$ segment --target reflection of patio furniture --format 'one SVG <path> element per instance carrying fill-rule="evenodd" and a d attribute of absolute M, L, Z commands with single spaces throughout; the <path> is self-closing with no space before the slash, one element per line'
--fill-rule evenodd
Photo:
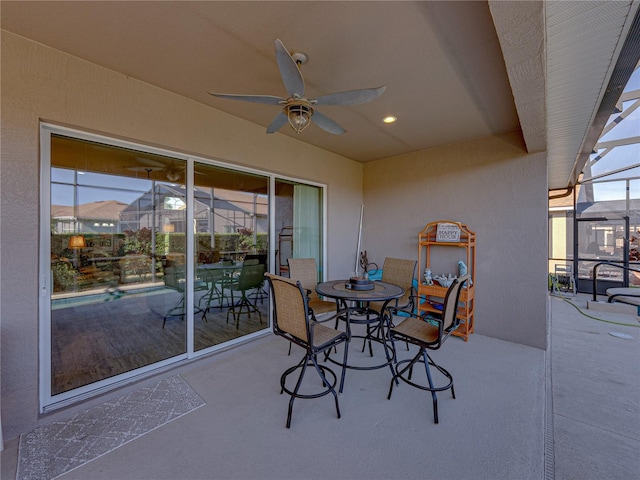
<path fill-rule="evenodd" d="M 209 312 L 210 306 L 216 306 L 222 309 L 224 305 L 225 293 L 224 295 L 225 284 L 228 280 L 224 269 L 199 269 L 199 274 L 203 281 L 207 283 L 209 287 L 208 293 L 201 297 L 199 303 L 200 307 Z M 203 300 L 206 305 L 202 306 Z"/>
<path fill-rule="evenodd" d="M 233 281 L 234 273 L 242 267 L 232 262 L 220 262 L 211 264 L 203 264 L 198 267 L 198 275 L 202 280 L 208 284 L 208 292 L 199 299 L 199 306 L 208 312 L 212 306 L 222 308 L 228 305 L 228 295 L 225 294 L 225 290 Z"/>
<path fill-rule="evenodd" d="M 178 301 L 165 315 L 163 319 L 163 324 L 162 328 L 164 328 L 166 323 L 167 318 L 177 316 L 184 317 L 186 312 L 185 309 L 185 271 L 184 267 L 166 267 L 164 274 L 164 279 L 165 287 L 175 290 L 181 295 Z M 196 280 L 194 284 L 194 289 L 195 291 L 208 289 L 207 284 L 204 282 Z M 202 313 L 202 318 L 206 323 L 206 312 L 197 306 L 194 306 L 194 313 Z"/>
<path fill-rule="evenodd" d="M 267 259 L 268 257 L 266 253 L 262 254 L 246 254 L 242 263 L 246 265 L 251 263 L 254 264 L 260 264 L 264 266 L 265 273 L 268 270 L 267 265 Z M 268 298 L 268 294 L 265 288 L 265 280 L 263 279 L 261 286 L 253 291 L 248 297 L 255 300 L 255 304 L 259 300 L 262 305 L 264 300 Z"/>
<path fill-rule="evenodd" d="M 229 312 L 233 315 L 237 329 L 238 329 L 240 316 L 245 313 L 250 318 L 252 312 L 258 313 L 260 323 L 262 323 L 261 314 L 256 304 L 251 302 L 247 295 L 247 291 L 259 288 L 261 288 L 264 278 L 265 269 L 264 265 L 256 264 L 251 265 L 243 265 L 240 274 L 237 279 L 228 285 L 231 295 L 232 304 L 227 313 L 227 323 L 229 318 Z M 241 292 L 241 299 L 237 305 L 234 298 L 234 292 Z"/>

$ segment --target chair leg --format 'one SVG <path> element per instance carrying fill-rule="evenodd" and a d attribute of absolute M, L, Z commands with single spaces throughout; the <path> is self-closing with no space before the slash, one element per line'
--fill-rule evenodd
<path fill-rule="evenodd" d="M 432 396 L 433 409 L 434 421 L 437 425 L 439 423 L 438 419 L 437 400 L 437 396 L 436 391 L 434 388 L 429 365 L 430 359 L 425 350 L 421 348 L 421 351 L 425 365 L 426 372 L 429 385 L 429 390 Z"/>
<path fill-rule="evenodd" d="M 341 418 L 341 414 L 339 406 L 338 396 L 334 389 L 328 381 L 322 370 L 317 363 L 317 359 L 316 355 L 312 355 L 311 358 L 312 361 L 316 370 L 323 381 L 323 386 L 329 388 L 334 397 L 337 414 L 337 418 Z"/>
<path fill-rule="evenodd" d="M 443 376 L 447 377 L 450 381 L 450 385 L 446 387 L 440 388 L 436 388 L 437 391 L 442 391 L 450 388 L 452 394 L 452 398 L 456 399 L 455 395 L 454 386 L 452 376 L 449 372 L 439 365 L 434 362 L 431 358 L 427 352 L 427 357 L 430 365 L 436 368 Z"/>
<path fill-rule="evenodd" d="M 247 297 L 245 291 L 242 291 L 242 296 L 238 305 L 235 305 L 233 294 L 233 290 L 231 290 L 232 304 L 227 312 L 227 324 L 228 320 L 229 313 L 232 313 L 236 325 L 236 329 L 239 329 L 239 324 L 240 316 L 243 312 L 243 309 L 246 309 L 246 313 L 250 319 L 252 311 L 258 313 L 260 324 L 262 324 L 261 313 L 257 306 L 257 305 L 251 303 Z"/>
<path fill-rule="evenodd" d="M 409 378 L 410 379 L 411 374 L 414 364 L 420 360 L 420 351 L 413 359 L 409 360 L 404 360 L 400 362 L 407 363 L 406 366 L 399 370 L 398 370 L 396 365 L 396 372 L 392 378 L 388 395 L 388 399 L 390 399 L 392 394 L 393 388 L 395 384 L 398 384 L 398 379 L 403 379 L 402 375 L 408 370 L 410 371 Z"/>
<path fill-rule="evenodd" d="M 340 383 L 339 392 L 342 393 L 343 391 L 344 382 L 345 378 L 346 368 L 348 357 L 348 352 L 349 342 L 347 341 L 345 342 L 344 343 L 344 348 L 343 365 L 341 375 L 341 379 Z"/>
<path fill-rule="evenodd" d="M 181 295 L 180 299 L 178 301 L 165 315 L 163 319 L 163 323 L 162 327 L 164 330 L 166 322 L 166 321 L 168 317 L 177 316 L 184 316 L 185 312 L 184 311 L 184 295 Z M 173 313 L 176 312 L 178 311 L 181 313 Z"/>
<path fill-rule="evenodd" d="M 337 381 L 335 373 L 331 370 L 318 364 L 316 355 L 308 350 L 306 354 L 297 365 L 286 370 L 282 375 L 280 380 L 281 386 L 281 394 L 285 392 L 290 395 L 286 427 L 290 428 L 292 416 L 293 404 L 296 398 L 304 398 L 309 399 L 321 397 L 331 392 L 334 397 L 338 419 L 342 417 L 339 406 L 338 397 L 335 388 Z M 324 390 L 318 393 L 306 394 L 299 393 L 299 392 L 307 367 L 313 365 L 322 380 Z M 293 390 L 289 390 L 286 386 L 286 380 L 288 375 L 300 368 L 301 370 Z M 332 381 L 328 381 L 327 374 L 330 374 Z"/>
<path fill-rule="evenodd" d="M 308 355 L 306 355 L 303 360 L 301 372 L 296 383 L 296 385 L 293 391 L 293 395 L 291 395 L 288 407 L 288 414 L 287 419 L 286 428 L 290 428 L 292 413 L 293 403 L 297 395 L 303 379 L 306 369 L 308 365 Z M 286 373 L 281 379 L 282 386 L 284 390 L 284 382 L 286 379 Z"/>

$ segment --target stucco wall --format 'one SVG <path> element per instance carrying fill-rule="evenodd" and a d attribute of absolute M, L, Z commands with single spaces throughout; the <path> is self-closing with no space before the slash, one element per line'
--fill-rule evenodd
<path fill-rule="evenodd" d="M 41 120 L 247 166 L 328 185 L 328 278 L 346 277 L 354 266 L 360 205 L 364 194 L 365 216 L 362 247 L 369 252 L 370 259 L 382 263 L 385 256 L 417 257 L 416 234 L 427 222 L 444 218 L 462 220 L 478 233 L 476 332 L 542 348 L 546 346 L 546 162 L 543 154 L 526 155 L 519 135 L 504 135 L 374 162 L 365 166 L 282 135 L 265 135 L 264 128 L 225 114 L 198 103 L 3 31 L 1 49 L 1 96 L 0 229 L 0 301 L 2 389 L 2 424 L 5 440 L 36 427 L 38 419 L 38 346 L 39 124 Z"/>
<path fill-rule="evenodd" d="M 1 254 L 0 303 L 2 386 L 2 424 L 5 440 L 36 427 L 38 412 L 38 300 L 39 198 L 39 124 L 41 120 L 243 165 L 328 184 L 328 277 L 346 275 L 355 250 L 341 248 L 358 233 L 353 219 L 357 219 L 362 198 L 362 166 L 358 163 L 279 134 L 266 135 L 262 127 L 225 114 L 193 101 L 41 45 L 2 30 L 1 57 L 1 225 Z"/>
<path fill-rule="evenodd" d="M 546 349 L 547 295 L 547 205 L 546 154 L 527 154 L 520 134 L 516 132 L 433 149 L 365 164 L 364 173 L 364 189 L 365 219 L 363 229 L 363 248 L 367 248 L 369 260 L 381 265 L 386 256 L 417 259 L 418 252 L 417 241 L 419 232 L 430 222 L 446 219 L 464 222 L 477 234 L 475 328 L 476 333 Z M 455 263 L 452 263 L 451 272 L 455 272 Z"/>

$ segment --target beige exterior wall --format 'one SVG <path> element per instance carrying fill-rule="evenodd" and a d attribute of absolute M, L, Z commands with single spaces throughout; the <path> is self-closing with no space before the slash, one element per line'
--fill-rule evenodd
<path fill-rule="evenodd" d="M 362 249 L 368 249 L 370 259 L 381 263 L 385 256 L 417 257 L 416 234 L 429 221 L 446 218 L 464 221 L 478 233 L 476 332 L 542 348 L 546 346 L 546 164 L 544 155 L 526 155 L 518 135 L 495 137 L 363 165 L 280 134 L 266 135 L 263 127 L 235 118 L 193 101 L 3 31 L 1 50 L 1 156 L 0 169 L 1 245 L 0 309 L 1 335 L 1 397 L 3 438 L 10 439 L 37 426 L 38 419 L 38 311 L 39 191 L 39 121 L 45 121 L 120 138 L 326 184 L 328 197 L 328 278 L 346 277 L 354 265 L 360 207 L 364 194 L 365 212 Z"/>
<path fill-rule="evenodd" d="M 346 276 L 355 254 L 355 239 L 362 194 L 362 164 L 278 134 L 266 135 L 263 127 L 235 118 L 201 104 L 3 31 L 1 49 L 1 214 L 1 290 L 2 358 L 2 426 L 6 440 L 35 427 L 38 415 L 38 264 L 39 238 L 39 121 L 45 121 L 228 162 L 326 184 L 328 197 L 328 277 Z M 342 248 L 346 243 L 354 248 Z"/>
<path fill-rule="evenodd" d="M 364 171 L 364 191 L 365 217 L 363 232 L 363 248 L 367 249 L 369 259 L 382 266 L 385 256 L 416 259 L 418 233 L 430 222 L 446 219 L 463 222 L 477 235 L 475 329 L 476 333 L 546 349 L 547 292 L 547 191 L 545 154 L 526 154 L 520 133 L 512 133 L 419 152 L 366 164 Z M 448 271 L 455 273 L 457 257 Z"/>

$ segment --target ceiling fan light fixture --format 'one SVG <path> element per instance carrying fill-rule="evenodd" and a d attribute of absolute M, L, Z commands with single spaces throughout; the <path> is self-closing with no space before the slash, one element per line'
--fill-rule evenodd
<path fill-rule="evenodd" d="M 177 171 L 173 169 L 170 169 L 166 171 L 166 178 L 171 182 L 176 182 L 180 179 L 181 175 L 180 172 Z"/>
<path fill-rule="evenodd" d="M 294 101 L 287 105 L 284 110 L 290 125 L 296 133 L 300 133 L 305 129 L 306 129 L 311 122 L 311 118 L 314 112 L 313 108 L 308 103 L 301 101 Z"/>

